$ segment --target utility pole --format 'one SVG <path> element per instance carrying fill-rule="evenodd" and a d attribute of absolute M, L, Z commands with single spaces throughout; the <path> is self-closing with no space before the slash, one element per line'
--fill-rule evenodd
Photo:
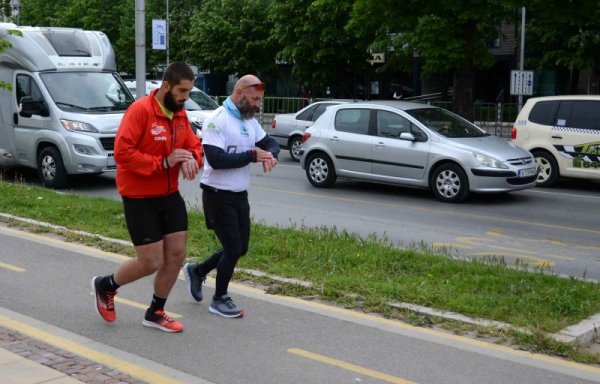
<path fill-rule="evenodd" d="M 169 45 L 170 35 L 170 30 L 169 32 L 170 27 L 169 10 L 169 0 L 167 0 L 166 3 L 166 44 L 167 48 L 166 53 L 166 63 L 165 70 L 167 66 L 168 67 L 170 61 L 169 60 L 169 49 L 170 43 Z"/>
<path fill-rule="evenodd" d="M 145 0 L 135 0 L 135 62 L 136 84 L 136 91 L 137 99 L 145 95 L 146 95 L 145 79 L 146 75 L 146 63 L 145 40 Z"/>
<path fill-rule="evenodd" d="M 520 66 L 519 68 L 522 74 L 524 70 L 524 60 L 525 38 L 525 26 L 526 12 L 526 8 L 522 7 L 521 27 L 520 56 Z M 519 112 L 522 108 L 523 102 L 523 95 L 519 93 L 518 98 L 518 108 Z"/>

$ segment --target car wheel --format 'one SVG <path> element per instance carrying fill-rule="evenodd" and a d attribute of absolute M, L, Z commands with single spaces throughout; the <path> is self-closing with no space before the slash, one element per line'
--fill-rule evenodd
<path fill-rule="evenodd" d="M 436 168 L 432 175 L 431 181 L 431 186 L 436 197 L 440 200 L 446 202 L 460 202 L 465 200 L 469 192 L 469 188 L 467 176 L 461 167 L 455 164 L 447 163 Z"/>
<path fill-rule="evenodd" d="M 38 174 L 40 179 L 46 188 L 61 189 L 65 187 L 67 182 L 67 175 L 61 155 L 57 148 L 53 147 L 45 147 L 40 153 L 37 160 Z"/>
<path fill-rule="evenodd" d="M 536 151 L 532 153 L 534 157 L 539 170 L 540 171 L 537 180 L 537 186 L 542 187 L 549 187 L 555 184 L 559 178 L 559 174 L 558 165 L 554 157 L 549 153 L 545 151 Z"/>
<path fill-rule="evenodd" d="M 326 154 L 319 152 L 310 155 L 306 163 L 306 174 L 310 183 L 316 187 L 329 187 L 335 182 L 336 176 L 332 161 Z"/>
<path fill-rule="evenodd" d="M 302 142 L 302 138 L 298 136 L 295 136 L 290 139 L 288 144 L 289 152 L 291 159 L 298 162 L 300 161 L 300 153 L 299 153 Z"/>

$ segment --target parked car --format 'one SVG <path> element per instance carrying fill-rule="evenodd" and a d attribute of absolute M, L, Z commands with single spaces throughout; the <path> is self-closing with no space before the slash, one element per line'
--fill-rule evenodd
<path fill-rule="evenodd" d="M 328 106 L 341 104 L 346 101 L 332 101 L 321 101 L 310 104 L 299 111 L 295 113 L 283 114 L 279 114 L 274 117 L 272 121 L 271 128 L 267 129 L 267 133 L 275 139 L 282 148 L 288 149 L 291 159 L 295 161 L 299 161 L 299 149 L 302 142 L 302 136 L 306 128 L 310 126 L 325 110 Z"/>
<path fill-rule="evenodd" d="M 533 98 L 528 99 L 518 116 L 512 130 L 512 140 L 532 153 L 540 169 L 540 173 L 537 180 L 537 186 L 548 187 L 554 185 L 561 176 L 567 177 L 600 180 L 600 96 L 571 95 Z"/>
<path fill-rule="evenodd" d="M 444 109 L 423 104 L 397 101 L 378 101 L 377 103 L 343 104 L 329 107 L 323 114 L 304 134 L 300 162 L 310 183 L 317 187 L 329 187 L 340 177 L 365 181 L 426 188 L 431 189 L 439 200 L 447 202 L 460 202 L 467 198 L 470 192 L 493 193 L 507 192 L 535 187 L 538 173 L 534 158 L 530 153 L 506 139 L 491 135 L 464 119 Z"/>
<path fill-rule="evenodd" d="M 218 108 L 218 104 L 214 100 L 199 89 L 194 87 L 190 93 L 190 98 L 185 103 L 184 107 L 193 130 L 196 134 L 200 135 L 201 133 L 202 123 L 212 110 Z M 146 94 L 149 94 L 151 90 L 155 89 L 160 87 L 162 81 L 158 80 L 146 80 Z M 136 96 L 136 88 L 137 86 L 136 81 L 125 81 L 126 86 L 130 90 L 134 97 Z M 200 103 L 196 102 L 197 99 Z"/>

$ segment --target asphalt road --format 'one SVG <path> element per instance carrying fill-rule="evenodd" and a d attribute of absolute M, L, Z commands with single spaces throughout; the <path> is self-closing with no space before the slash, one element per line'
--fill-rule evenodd
<path fill-rule="evenodd" d="M 549 189 L 537 188 L 500 195 L 475 195 L 463 204 L 450 204 L 438 202 L 430 191 L 340 180 L 330 189 L 318 189 L 309 184 L 303 171 L 296 162 L 290 160 L 287 151 L 282 151 L 279 164 L 271 173 L 264 175 L 260 166 L 253 166 L 249 193 L 253 218 L 270 225 L 289 226 L 331 227 L 356 233 L 364 237 L 371 235 L 386 239 L 400 246 L 423 246 L 461 257 L 500 259 L 512 264 L 518 261 L 527 265 L 548 268 L 559 274 L 600 280 L 600 216 L 597 211 L 600 200 L 600 182 L 565 180 L 556 187 Z M 120 199 L 114 184 L 114 173 L 92 178 L 75 178 L 68 187 L 72 192 Z M 190 207 L 201 209 L 201 192 L 198 181 L 182 181 L 179 188 Z M 28 182 L 36 183 L 36 173 L 21 169 L 19 174 Z"/>
<path fill-rule="evenodd" d="M 248 384 L 363 383 L 494 384 L 498 383 L 559 384 L 600 383 L 600 368 L 582 365 L 425 328 L 420 328 L 366 314 L 297 299 L 268 295 L 259 290 L 235 284 L 230 292 L 247 313 L 243 319 L 223 319 L 208 312 L 206 303 L 194 303 L 188 296 L 182 279 L 177 282 L 167 304 L 167 309 L 187 326 L 182 334 L 168 334 L 141 326 L 143 312 L 151 297 L 152 280 L 147 278 L 121 288 L 115 302 L 119 320 L 112 326 L 102 321 L 93 308 L 90 280 L 93 275 L 113 272 L 122 257 L 47 237 L 21 232 L 0 225 L 0 325 L 9 324 L 17 329 L 28 326 L 29 332 L 41 334 L 55 345 L 84 353 L 90 358 L 118 364 L 118 368 L 144 377 L 154 383 L 241 383 Z M 207 296 L 211 295 L 214 281 L 208 279 Z"/>

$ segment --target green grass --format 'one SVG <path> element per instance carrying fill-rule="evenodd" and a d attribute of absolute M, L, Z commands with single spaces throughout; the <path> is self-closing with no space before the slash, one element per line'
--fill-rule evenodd
<path fill-rule="evenodd" d="M 511 267 L 499 262 L 470 261 L 458 260 L 421 249 L 400 249 L 384 241 L 373 238 L 362 239 L 356 235 L 327 228 L 308 228 L 301 226 L 293 228 L 279 228 L 253 223 L 249 254 L 240 260 L 239 267 L 259 270 L 272 274 L 312 282 L 312 288 L 276 284 L 279 293 L 302 296 L 314 296 L 351 307 L 390 315 L 392 311 L 387 302 L 407 302 L 460 313 L 470 316 L 500 321 L 531 330 L 532 334 L 555 332 L 600 312 L 600 287 L 597 283 L 553 276 L 543 270 L 528 271 L 525 267 Z M 113 238 L 129 240 L 121 203 L 110 199 L 60 193 L 51 190 L 0 181 L 0 212 L 42 221 Z M 188 249 L 188 259 L 202 259 L 219 247 L 214 234 L 205 228 L 202 213 L 191 209 Z M 546 339 L 530 337 L 520 341 L 532 344 L 532 349 L 545 349 L 534 341 Z M 130 249 L 122 253 L 132 254 Z"/>

